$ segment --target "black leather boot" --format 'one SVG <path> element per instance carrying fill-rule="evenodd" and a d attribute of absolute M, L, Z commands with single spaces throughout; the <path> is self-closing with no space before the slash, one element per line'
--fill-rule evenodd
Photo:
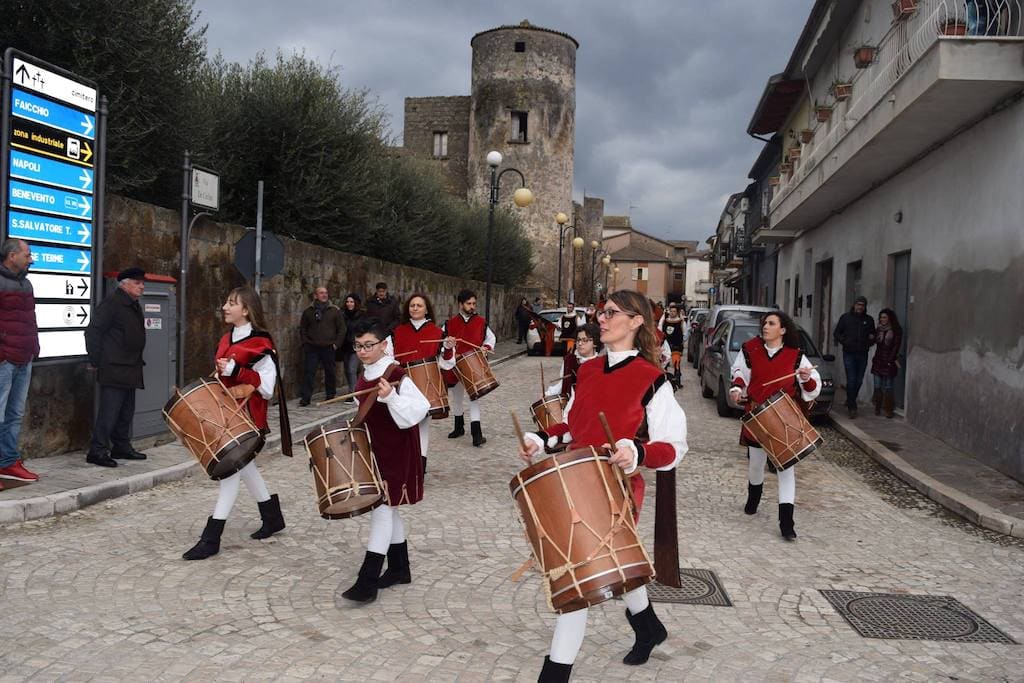
<path fill-rule="evenodd" d="M 220 520 L 209 517 L 200 539 L 192 548 L 185 552 L 182 556 L 184 560 L 202 560 L 214 555 L 219 552 L 221 538 L 225 524 L 225 520 Z"/>
<path fill-rule="evenodd" d="M 876 416 L 881 414 L 882 406 L 882 390 L 878 388 L 874 389 L 872 397 L 872 402 L 874 406 L 874 413 Z"/>
<path fill-rule="evenodd" d="M 882 399 L 882 408 L 885 414 L 885 417 L 890 419 L 894 417 L 894 410 L 895 406 L 894 399 L 894 393 L 891 389 L 883 392 Z"/>
<path fill-rule="evenodd" d="M 779 522 L 780 530 L 784 539 L 788 541 L 794 541 L 797 537 L 794 526 L 794 504 L 788 503 L 779 504 Z"/>
<path fill-rule="evenodd" d="M 377 584 L 379 589 L 386 588 L 396 584 L 411 584 L 411 578 L 407 542 L 403 542 L 399 544 L 390 544 L 387 554 L 387 568 L 379 578 Z"/>
<path fill-rule="evenodd" d="M 462 436 L 465 434 L 464 423 L 464 416 L 456 415 L 454 418 L 454 430 L 448 434 L 448 438 L 457 438 Z"/>
<path fill-rule="evenodd" d="M 285 523 L 277 494 L 273 494 L 268 501 L 258 502 L 261 518 L 263 523 L 260 529 L 250 535 L 252 539 L 264 539 L 269 537 L 285 528 Z"/>
<path fill-rule="evenodd" d="M 343 598 L 362 603 L 368 603 L 376 600 L 378 589 L 378 580 L 386 555 L 367 551 L 357 577 L 356 583 L 342 594 Z"/>
<path fill-rule="evenodd" d="M 551 661 L 549 656 L 545 656 L 543 667 L 538 678 L 538 683 L 567 683 L 570 679 L 573 664 L 562 664 Z"/>
<path fill-rule="evenodd" d="M 483 436 L 481 424 L 478 420 L 471 422 L 472 445 L 475 447 L 481 446 L 487 442 L 486 438 Z"/>
<path fill-rule="evenodd" d="M 752 515 L 756 513 L 761 499 L 763 488 L 763 483 L 758 485 L 753 485 L 748 482 L 748 497 L 743 511 L 748 515 Z"/>
<path fill-rule="evenodd" d="M 648 608 L 634 616 L 626 609 L 626 616 L 635 634 L 635 642 L 633 648 L 623 659 L 623 663 L 629 665 L 640 665 L 647 662 L 651 652 L 655 646 L 667 639 L 667 631 L 653 610 L 653 604 L 649 604 Z"/>

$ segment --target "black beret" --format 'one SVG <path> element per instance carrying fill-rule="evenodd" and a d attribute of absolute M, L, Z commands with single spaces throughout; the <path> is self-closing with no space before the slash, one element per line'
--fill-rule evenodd
<path fill-rule="evenodd" d="M 126 279 L 143 280 L 145 279 L 145 272 L 142 268 L 136 267 L 130 267 L 121 271 L 117 275 L 117 281 L 122 281 Z"/>

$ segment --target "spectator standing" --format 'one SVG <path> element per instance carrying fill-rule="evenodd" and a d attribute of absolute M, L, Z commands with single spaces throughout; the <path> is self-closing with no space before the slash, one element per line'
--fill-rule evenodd
<path fill-rule="evenodd" d="M 532 319 L 532 311 L 527 298 L 523 297 L 515 312 L 515 318 L 517 325 L 517 344 L 524 343 L 526 338 L 530 323 Z"/>
<path fill-rule="evenodd" d="M 390 334 L 400 322 L 401 315 L 400 304 L 395 296 L 389 295 L 387 283 L 383 282 L 378 282 L 375 287 L 375 296 L 366 304 L 366 315 L 370 318 L 375 318 L 384 326 L 386 334 Z"/>
<path fill-rule="evenodd" d="M 353 331 L 356 322 L 364 317 L 362 308 L 361 297 L 353 292 L 347 295 L 342 312 L 342 316 L 346 325 L 346 336 L 344 342 L 339 350 L 348 386 L 346 391 L 353 392 L 358 379 L 360 364 L 359 358 L 353 348 L 354 338 Z M 350 403 L 358 403 L 358 399 L 351 398 Z"/>
<path fill-rule="evenodd" d="M 873 400 L 876 415 L 880 415 L 883 409 L 887 418 L 894 417 L 894 381 L 900 370 L 898 358 L 902 342 L 902 329 L 894 310 L 886 308 L 879 312 L 878 325 L 875 331 L 876 348 L 871 367 L 874 385 Z"/>
<path fill-rule="evenodd" d="M 860 391 L 867 366 L 868 352 L 875 339 L 875 326 L 873 318 L 866 313 L 867 299 L 860 295 L 856 299 L 853 308 L 841 316 L 834 331 L 833 338 L 842 346 L 844 367 L 846 378 L 846 404 L 849 416 L 852 420 L 857 417 L 857 397 Z"/>
<path fill-rule="evenodd" d="M 117 467 L 116 459 L 145 460 L 147 455 L 134 450 L 131 444 L 132 424 L 134 416 L 136 390 L 143 388 L 143 354 L 146 338 L 143 315 L 139 300 L 144 291 L 145 270 L 133 266 L 117 274 L 118 286 L 96 309 L 85 333 L 86 343 L 90 366 L 96 369 L 99 387 L 99 403 L 86 461 L 91 464 L 107 467 Z"/>
<path fill-rule="evenodd" d="M 532 309 L 534 313 L 539 315 L 543 308 L 543 303 L 541 297 L 536 296 L 532 305 Z"/>
<path fill-rule="evenodd" d="M 6 239 L 0 247 L 3 262 L 0 266 L 0 479 L 32 482 L 38 480 L 38 476 L 25 468 L 17 446 L 31 375 L 33 358 L 39 354 L 39 345 L 33 288 L 26 275 L 33 261 L 28 243 L 18 239 Z"/>
<path fill-rule="evenodd" d="M 314 301 L 303 313 L 300 322 L 300 336 L 304 352 L 304 375 L 300 390 L 300 406 L 306 406 L 310 404 L 318 369 L 323 366 L 325 390 L 325 400 L 331 400 L 336 394 L 336 375 L 335 370 L 336 352 L 344 343 L 346 335 L 346 325 L 340 310 L 330 302 L 328 291 L 325 287 L 317 287 L 314 292 Z"/>

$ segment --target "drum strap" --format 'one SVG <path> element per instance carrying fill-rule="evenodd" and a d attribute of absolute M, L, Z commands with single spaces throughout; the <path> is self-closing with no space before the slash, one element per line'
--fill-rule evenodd
<path fill-rule="evenodd" d="M 370 393 L 361 403 L 356 417 L 351 423 L 351 427 L 355 427 L 361 425 L 364 421 L 372 408 L 376 399 L 376 393 Z M 382 374 L 381 378 L 387 381 L 397 365 L 391 363 Z"/>
<path fill-rule="evenodd" d="M 277 375 L 276 390 L 278 400 L 279 412 L 279 426 L 281 434 L 281 450 L 283 454 L 289 457 L 293 457 L 292 441 L 290 424 L 279 361 L 277 356 L 276 351 L 271 351 Z"/>

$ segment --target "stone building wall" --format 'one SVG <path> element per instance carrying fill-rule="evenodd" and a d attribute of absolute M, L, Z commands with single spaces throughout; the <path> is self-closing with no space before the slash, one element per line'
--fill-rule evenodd
<path fill-rule="evenodd" d="M 466 96 L 435 97 L 411 97 L 405 99 L 404 114 L 403 147 L 416 158 L 427 159 L 440 166 L 446 179 L 448 190 L 458 197 L 466 197 L 468 189 L 467 170 L 469 139 L 470 97 Z M 440 158 L 434 157 L 434 136 L 435 132 L 447 132 L 447 155 Z"/>

